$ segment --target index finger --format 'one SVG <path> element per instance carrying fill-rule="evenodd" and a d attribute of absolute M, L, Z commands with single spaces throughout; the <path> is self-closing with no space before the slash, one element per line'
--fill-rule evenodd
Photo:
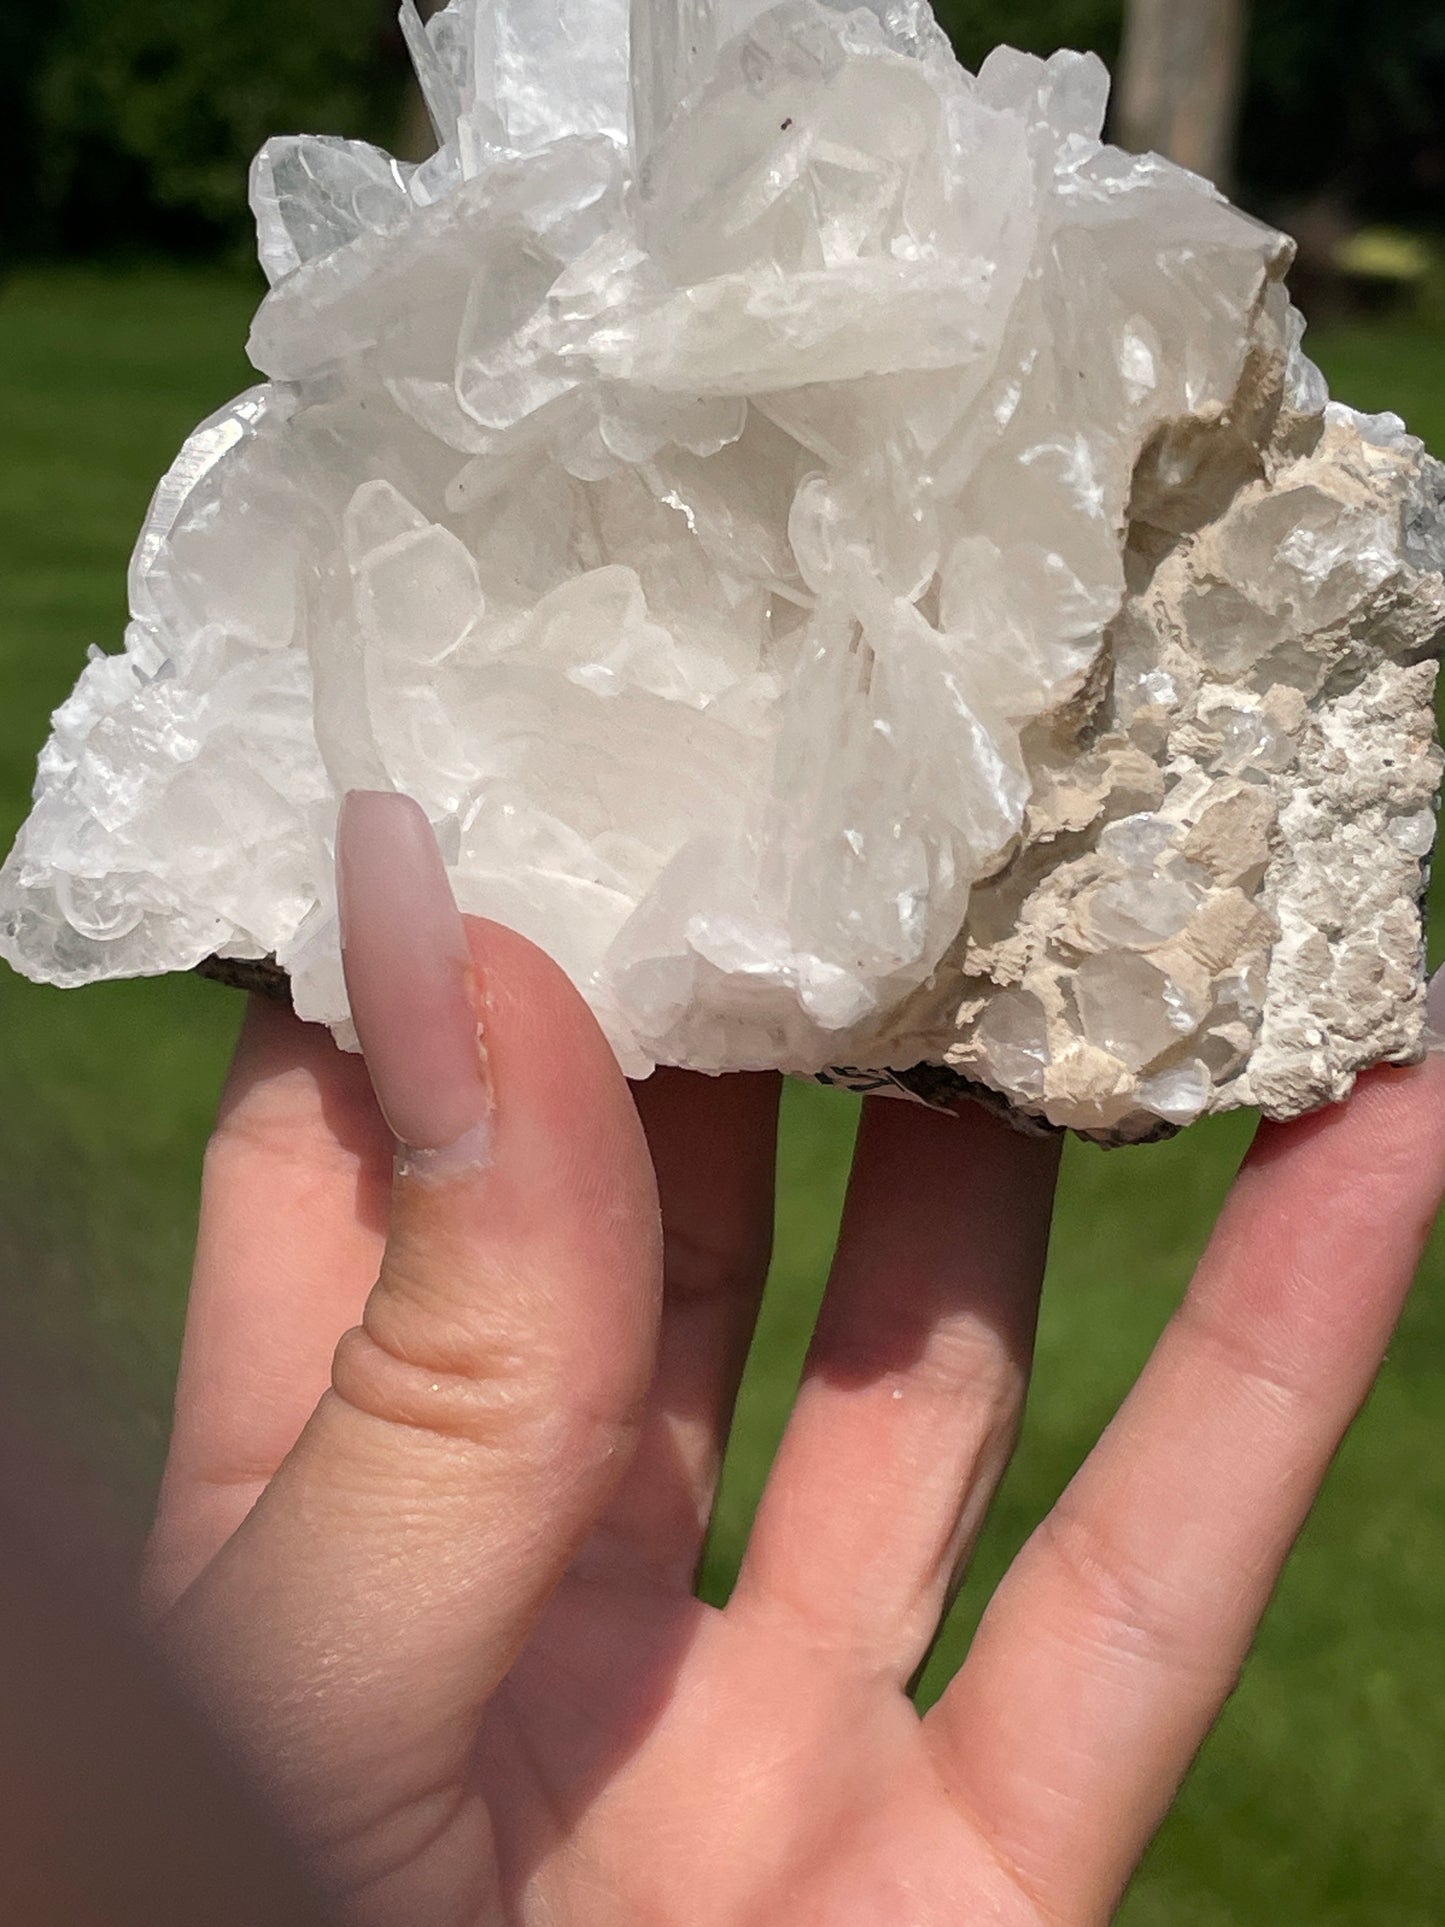
<path fill-rule="evenodd" d="M 341 1334 L 356 1324 L 379 1269 L 387 1226 L 393 1147 L 361 1057 L 342 1052 L 320 1025 L 304 1023 L 289 1010 L 254 997 L 248 1011 L 206 1157 L 199 1228 L 170 1449 L 149 1557 L 151 1594 L 162 1608 L 183 1591 L 235 1529 L 293 1445 L 329 1382 L 332 1357 Z"/>
<path fill-rule="evenodd" d="M 1445 1189 L 1445 1058 L 1411 1070 L 1374 1072 L 1347 1105 L 1289 1126 L 1263 1126 L 1190 1289 L 1129 1398 L 990 1603 L 968 1661 L 930 1718 L 952 1787 L 1048 1919 L 1105 1920 L 1234 1684 L 1279 1575 L 1339 1444 L 1374 1380 Z"/>

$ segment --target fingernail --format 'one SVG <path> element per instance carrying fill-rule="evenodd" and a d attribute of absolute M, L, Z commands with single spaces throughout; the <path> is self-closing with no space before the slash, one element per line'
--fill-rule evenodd
<path fill-rule="evenodd" d="M 1441 966 L 1429 981 L 1426 996 L 1426 1044 L 1428 1049 L 1437 1053 L 1445 1053 L 1445 966 Z"/>
<path fill-rule="evenodd" d="M 354 1021 L 380 1108 L 409 1160 L 422 1170 L 446 1153 L 446 1161 L 480 1162 L 485 1155 L 492 1099 L 470 951 L 436 840 L 424 811 L 412 799 L 396 793 L 357 790 L 345 795 L 337 830 L 337 880 L 343 966 Z"/>

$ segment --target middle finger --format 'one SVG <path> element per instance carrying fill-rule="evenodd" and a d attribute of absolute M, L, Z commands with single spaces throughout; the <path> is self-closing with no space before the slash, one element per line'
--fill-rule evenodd
<path fill-rule="evenodd" d="M 631 1572 L 639 1560 L 651 1576 L 690 1592 L 706 1535 L 732 1414 L 767 1275 L 772 1242 L 779 1078 L 771 1073 L 711 1077 L 661 1067 L 633 1090 L 656 1171 L 664 1237 L 664 1288 L 656 1374 L 648 1397 L 639 1444 L 626 1475 L 580 1563 Z"/>

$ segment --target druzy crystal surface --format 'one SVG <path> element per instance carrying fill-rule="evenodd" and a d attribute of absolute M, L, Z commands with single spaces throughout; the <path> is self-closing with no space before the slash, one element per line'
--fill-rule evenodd
<path fill-rule="evenodd" d="M 134 558 L 125 653 L 92 656 L 41 758 L 34 810 L 0 879 L 0 951 L 28 973 L 58 983 L 272 957 L 303 1014 L 349 1034 L 331 872 L 338 799 L 351 786 L 404 789 L 428 809 L 464 910 L 508 922 L 553 953 L 587 996 L 629 1073 L 667 1064 L 907 1074 L 938 1093 L 954 1074 L 1026 1116 L 1124 1138 L 1246 1101 L 1285 1116 L 1342 1094 L 1363 1064 L 1418 1053 L 1422 1026 L 1419 896 L 1440 769 L 1429 708 L 1445 602 L 1441 472 L 1397 423 L 1330 405 L 1282 283 L 1290 246 L 1181 169 L 1101 143 L 1107 76 L 1093 58 L 997 52 L 970 76 L 915 0 L 846 9 L 812 0 L 553 0 L 456 0 L 423 27 L 408 3 L 402 18 L 440 145 L 420 166 L 326 135 L 272 140 L 252 173 L 266 296 L 249 347 L 265 381 L 199 428 L 160 487 Z"/>

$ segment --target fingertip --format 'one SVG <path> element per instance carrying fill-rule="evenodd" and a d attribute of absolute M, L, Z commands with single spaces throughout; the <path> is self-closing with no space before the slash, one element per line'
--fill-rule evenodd
<path fill-rule="evenodd" d="M 1199 1303 L 1230 1306 L 1230 1315 L 1290 1331 L 1330 1329 L 1340 1341 L 1355 1333 L 1366 1350 L 1398 1315 L 1445 1194 L 1445 1059 L 1408 1067 L 1379 1067 L 1365 1074 L 1348 1100 L 1295 1121 L 1262 1125 L 1219 1220 L 1193 1285 Z"/>
<path fill-rule="evenodd" d="M 1379 1065 L 1361 1074 L 1347 1098 L 1288 1121 L 1262 1120 L 1244 1163 L 1244 1171 L 1264 1171 L 1285 1160 L 1302 1164 L 1347 1162 L 1353 1166 L 1404 1161 L 1424 1171 L 1429 1161 L 1440 1161 L 1445 1179 L 1445 1054 L 1432 1052 L 1420 1063 L 1407 1066 Z"/>

